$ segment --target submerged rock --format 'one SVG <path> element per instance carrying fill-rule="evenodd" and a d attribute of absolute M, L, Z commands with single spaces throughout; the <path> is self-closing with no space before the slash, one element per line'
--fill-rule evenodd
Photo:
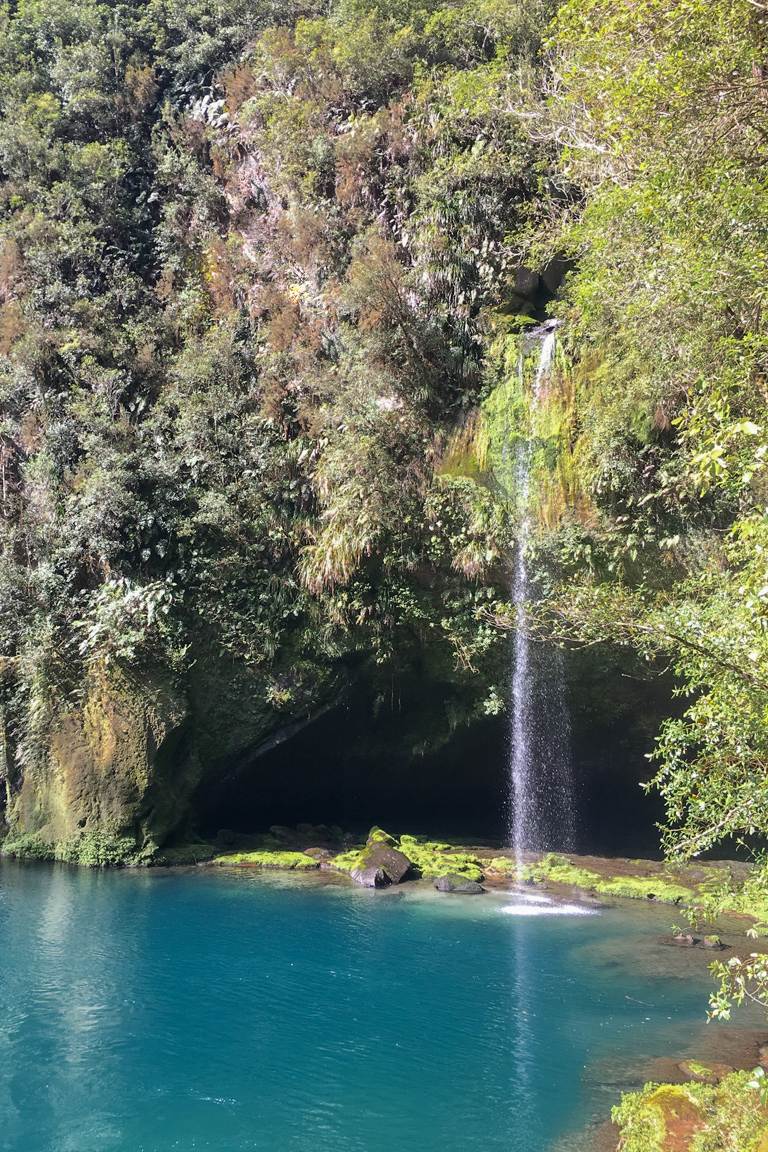
<path fill-rule="evenodd" d="M 662 937 L 661 942 L 665 944 L 669 944 L 677 947 L 694 948 L 702 948 L 712 950 L 726 950 L 729 946 L 724 944 L 720 937 L 716 935 L 709 935 L 702 937 L 687 933 L 680 932 L 672 936 Z"/>
<path fill-rule="evenodd" d="M 694 936 L 688 933 L 678 933 L 670 938 L 670 943 L 679 947 L 696 947 L 700 942 L 700 938 Z"/>
<path fill-rule="evenodd" d="M 686 1079 L 705 1084 L 716 1085 L 727 1076 L 734 1072 L 734 1068 L 730 1065 L 720 1062 L 709 1062 L 704 1063 L 693 1060 L 684 1060 L 677 1065 L 680 1072 Z"/>
<path fill-rule="evenodd" d="M 457 893 L 462 894 L 482 894 L 487 890 L 479 883 L 460 875 L 450 874 L 437 878 L 434 882 L 435 889 L 441 892 Z"/>

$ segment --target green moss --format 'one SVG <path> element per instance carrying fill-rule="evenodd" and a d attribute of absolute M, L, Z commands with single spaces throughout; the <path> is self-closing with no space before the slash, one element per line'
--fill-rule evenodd
<path fill-rule="evenodd" d="M 695 889 L 668 878 L 662 873 L 651 876 L 604 876 L 594 871 L 576 866 L 564 857 L 550 854 L 538 862 L 527 867 L 525 871 L 526 877 L 539 882 L 545 881 L 582 888 L 615 898 L 646 899 L 652 895 L 658 901 L 670 903 L 689 902 L 696 898 Z"/>
<path fill-rule="evenodd" d="M 768 1118 L 757 1093 L 750 1085 L 751 1073 L 739 1072 L 727 1076 L 717 1085 L 691 1083 L 683 1085 L 649 1084 L 640 1092 L 626 1094 L 613 1112 L 613 1121 L 619 1127 L 621 1152 L 665 1152 L 685 1148 L 687 1152 L 768 1152 Z M 710 1068 L 690 1062 L 689 1067 L 708 1075 Z"/>
<path fill-rule="evenodd" d="M 393 840 L 393 845 L 405 854 L 424 878 L 433 878 L 450 873 L 460 875 L 464 878 L 478 882 L 482 881 L 484 875 L 482 862 L 475 855 L 452 849 L 450 844 L 411 835 L 403 835 L 397 840 Z M 331 866 L 346 873 L 350 873 L 361 865 L 365 851 L 365 845 L 351 849 L 332 858 L 329 862 Z"/>
<path fill-rule="evenodd" d="M 541 882 L 548 881 L 552 883 L 574 886 L 589 889 L 595 888 L 604 880 L 598 873 L 576 866 L 564 857 L 549 853 L 536 863 L 526 866 L 525 871 L 526 878 Z"/>
<path fill-rule="evenodd" d="M 274 870 L 307 871 L 319 868 L 318 861 L 302 852 L 295 851 L 275 850 L 267 851 L 238 852 L 224 855 L 215 856 L 212 861 L 214 865 L 236 867 L 249 867 Z"/>
<path fill-rule="evenodd" d="M 330 859 L 328 864 L 332 867 L 349 874 L 355 869 L 361 866 L 362 862 L 362 858 L 365 851 L 365 846 L 353 848 Z"/>
<path fill-rule="evenodd" d="M 693 889 L 661 877 L 653 876 L 651 877 L 619 877 L 600 883 L 597 890 L 602 894 L 633 899 L 645 899 L 652 895 L 658 901 L 669 903 L 683 903 L 694 899 L 695 894 Z"/>
<path fill-rule="evenodd" d="M 712 1067 L 694 1060 L 685 1061 L 685 1069 L 691 1076 L 704 1078 L 708 1078 L 713 1075 L 713 1071 Z"/>
<path fill-rule="evenodd" d="M 515 860 L 508 857 L 496 857 L 484 863 L 484 867 L 487 874 L 492 874 L 510 877 L 516 876 L 517 872 L 517 865 Z"/>
<path fill-rule="evenodd" d="M 367 844 L 381 843 L 390 846 L 395 846 L 396 842 L 395 838 L 378 826 L 373 826 L 369 833 L 367 839 Z"/>
<path fill-rule="evenodd" d="M 399 848 L 413 863 L 424 878 L 435 878 L 449 873 L 460 875 L 469 880 L 481 882 L 484 877 L 482 861 L 472 854 L 454 850 L 447 843 L 427 840 L 420 837 L 405 835 L 400 837 Z"/>

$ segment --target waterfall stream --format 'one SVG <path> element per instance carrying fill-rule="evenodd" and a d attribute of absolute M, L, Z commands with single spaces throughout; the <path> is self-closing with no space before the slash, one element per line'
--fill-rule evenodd
<path fill-rule="evenodd" d="M 517 622 L 513 641 L 509 738 L 510 756 L 510 838 L 520 876 L 526 850 L 572 850 L 575 846 L 575 819 L 570 727 L 563 653 L 531 642 L 525 620 L 526 605 L 530 597 L 529 547 L 533 528 L 530 510 L 533 430 L 518 450 L 516 465 L 516 487 L 520 517 L 511 591 Z M 538 359 L 532 387 L 532 407 L 534 418 L 552 366 L 556 345 L 555 327 L 541 328 L 530 337 L 538 342 Z M 525 355 L 520 355 L 520 390 L 525 386 Z"/>

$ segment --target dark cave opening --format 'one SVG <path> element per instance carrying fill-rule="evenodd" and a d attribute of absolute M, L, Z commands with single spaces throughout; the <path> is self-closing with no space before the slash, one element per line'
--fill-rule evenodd
<path fill-rule="evenodd" d="M 342 701 L 283 742 L 257 758 L 244 757 L 208 775 L 199 788 L 194 803 L 198 833 L 210 837 L 224 828 L 240 833 L 264 831 L 272 824 L 294 826 L 299 822 L 336 825 L 350 832 L 362 832 L 376 823 L 391 830 L 502 845 L 506 843 L 509 766 L 508 719 L 504 716 L 489 716 L 452 727 L 447 686 L 411 673 L 398 679 L 396 689 L 383 696 L 364 676 L 349 690 Z M 578 852 L 651 857 L 660 855 L 657 824 L 663 814 L 659 798 L 639 786 L 650 775 L 647 758 L 659 720 L 670 708 L 669 684 L 658 680 L 639 680 L 616 670 L 616 666 L 575 655 L 568 663 Z"/>

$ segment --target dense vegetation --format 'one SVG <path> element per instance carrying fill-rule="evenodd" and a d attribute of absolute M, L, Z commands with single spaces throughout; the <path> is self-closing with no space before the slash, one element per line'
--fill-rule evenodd
<path fill-rule="evenodd" d="M 515 99 L 529 85 L 543 19 L 537 4 L 334 5 L 205 3 L 169 0 L 130 4 L 28 0 L 3 7 L 0 57 L 2 204 L 0 353 L 2 501 L 0 592 L 8 799 L 20 771 L 43 756 L 58 714 L 78 699 L 90 668 L 155 669 L 181 683 L 199 658 L 212 648 L 241 665 L 266 670 L 260 690 L 271 707 L 288 712 L 311 697 L 315 670 L 359 651 L 386 661 L 408 644 L 445 644 L 468 670 L 496 642 L 493 630 L 476 622 L 505 539 L 504 512 L 483 484 L 439 468 L 444 437 L 484 388 L 484 347 L 490 316 L 519 257 L 513 238 L 528 217 L 538 181 L 537 151 L 516 114 Z"/>
<path fill-rule="evenodd" d="M 148 0 L 8 0 L 0 15 L 0 816 L 29 831 L 14 809 L 23 779 L 45 764 L 64 715 L 81 712 L 100 772 L 121 722 L 102 732 L 87 699 L 95 675 L 103 703 L 111 676 L 172 685 L 188 698 L 210 657 L 258 678 L 246 682 L 264 710 L 249 739 L 315 702 L 328 670 L 364 657 L 391 664 L 412 648 L 435 650 L 468 677 L 487 677 L 512 617 L 502 589 L 510 541 L 510 471 L 497 442 L 535 432 L 540 596 L 533 626 L 565 645 L 616 644 L 674 672 L 684 704 L 662 727 L 653 757 L 666 807 L 665 850 L 682 860 L 735 841 L 760 850 L 768 836 L 768 7 L 760 0 L 341 0 Z M 537 414 L 519 392 L 517 336 L 544 302 L 525 289 L 542 271 L 572 269 L 551 310 L 563 323 L 557 366 Z M 747 997 L 768 1000 L 766 962 L 755 956 L 720 966 L 715 1015 Z M 655 1094 L 623 1104 L 626 1149 L 658 1138 Z M 739 1110 L 728 1147 L 753 1139 L 749 1087 L 734 1080 Z M 692 1089 L 707 1148 L 722 1091 Z M 93 838 L 71 857 L 96 863 L 122 857 Z M 27 806 L 43 828 L 55 806 L 40 786 Z M 132 850 L 138 823 L 96 818 Z M 151 815 L 177 801 L 174 789 L 141 804 Z M 155 728 L 144 720 L 143 745 L 154 750 Z"/>
<path fill-rule="evenodd" d="M 492 407 L 528 311 L 517 294 L 523 264 L 541 269 L 566 256 L 574 269 L 553 311 L 566 323 L 549 407 L 557 407 L 557 435 L 540 456 L 539 492 L 564 491 L 543 519 L 541 558 L 547 595 L 540 625 L 568 644 L 608 640 L 672 664 L 688 708 L 663 726 L 656 752 L 670 853 L 690 857 L 726 840 L 768 834 L 768 673 L 765 475 L 768 444 L 764 302 L 768 245 L 766 11 L 756 0 L 568 0 L 563 5 L 342 0 L 327 11 L 310 3 L 202 5 L 186 0 L 130 4 L 24 2 L 2 9 L 1 475 L 3 508 L 0 610 L 8 798 L 16 775 L 46 751 L 46 733 L 95 665 L 158 669 L 181 682 L 207 649 L 264 672 L 268 705 L 290 711 L 317 667 L 363 652 L 390 660 L 407 644 L 446 643 L 469 671 L 495 646 L 508 511 L 483 472 L 455 451 Z"/>
<path fill-rule="evenodd" d="M 605 635 L 671 661 L 691 705 L 682 717 L 665 724 L 657 750 L 658 780 L 668 806 L 667 848 L 681 855 L 696 854 L 729 837 L 768 833 L 767 740 L 768 677 L 765 496 L 767 339 L 764 312 L 768 239 L 766 16 L 763 5 L 733 0 L 626 3 L 616 0 L 564 4 L 552 29 L 551 96 L 545 112 L 562 147 L 560 163 L 566 176 L 582 190 L 583 209 L 565 220 L 562 235 L 580 261 L 562 308 L 574 361 L 573 455 L 586 502 L 565 543 L 568 572 L 590 570 L 591 578 L 564 608 L 565 630 L 587 639 Z"/>

